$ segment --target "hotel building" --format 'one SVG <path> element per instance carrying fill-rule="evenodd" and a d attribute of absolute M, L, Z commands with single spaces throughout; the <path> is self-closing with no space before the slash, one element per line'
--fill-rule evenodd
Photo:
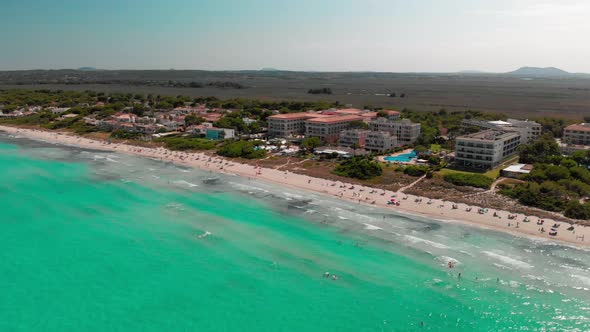
<path fill-rule="evenodd" d="M 510 132 L 491 130 L 486 130 L 473 134 L 456 137 L 456 149 L 455 164 L 460 167 L 474 169 L 483 170 L 493 168 L 497 166 L 506 158 L 515 154 L 522 138 L 518 132 Z"/>

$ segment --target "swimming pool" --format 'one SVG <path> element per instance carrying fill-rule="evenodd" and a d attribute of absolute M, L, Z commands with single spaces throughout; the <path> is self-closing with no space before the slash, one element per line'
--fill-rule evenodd
<path fill-rule="evenodd" d="M 403 154 L 396 156 L 389 156 L 384 158 L 385 161 L 398 162 L 409 162 L 413 159 L 417 158 L 417 155 L 415 151 L 411 151 L 410 153 Z"/>

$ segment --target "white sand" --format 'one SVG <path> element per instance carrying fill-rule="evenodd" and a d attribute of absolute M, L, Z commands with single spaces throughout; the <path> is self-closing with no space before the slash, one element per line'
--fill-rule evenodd
<path fill-rule="evenodd" d="M 509 233 L 515 235 L 540 238 L 587 247 L 590 242 L 590 227 L 575 225 L 575 233 L 567 230 L 570 224 L 560 223 L 557 236 L 547 235 L 555 221 L 547 218 L 542 226 L 538 225 L 539 217 L 529 216 L 530 222 L 523 222 L 525 215 L 512 213 L 516 218 L 509 221 L 507 211 L 490 209 L 486 214 L 478 214 L 478 206 L 471 206 L 472 210 L 466 212 L 467 205 L 458 203 L 456 209 L 452 209 L 453 202 L 431 199 L 389 191 L 317 178 L 268 168 L 261 168 L 236 162 L 219 157 L 211 157 L 201 153 L 176 152 L 161 148 L 151 149 L 124 144 L 108 143 L 80 137 L 65 133 L 0 126 L 0 130 L 11 134 L 48 142 L 107 151 L 113 151 L 177 163 L 181 165 L 246 177 L 255 181 L 260 180 L 304 190 L 320 193 L 347 200 L 356 204 L 367 204 L 406 214 L 416 214 L 447 222 L 457 222 Z M 387 203 L 392 197 L 401 203 L 398 207 Z M 545 229 L 545 234 L 539 231 L 540 227 Z M 588 237 L 588 242 L 584 241 Z"/>

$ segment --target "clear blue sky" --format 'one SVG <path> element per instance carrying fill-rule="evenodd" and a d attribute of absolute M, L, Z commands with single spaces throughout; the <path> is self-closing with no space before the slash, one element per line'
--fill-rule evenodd
<path fill-rule="evenodd" d="M 109 69 L 257 69 L 268 67 L 291 70 L 342 71 L 450 71 L 465 70 L 508 71 L 521 66 L 553 66 L 574 72 L 590 72 L 590 0 L 269 0 L 0 0 L 0 70 L 73 68 L 88 66 Z"/>

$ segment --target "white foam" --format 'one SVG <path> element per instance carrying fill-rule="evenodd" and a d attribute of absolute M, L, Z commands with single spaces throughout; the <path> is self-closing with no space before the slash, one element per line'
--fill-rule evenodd
<path fill-rule="evenodd" d="M 578 275 L 576 274 L 572 274 L 571 277 L 577 279 L 583 283 L 587 285 L 590 285 L 590 277 L 586 276 Z"/>
<path fill-rule="evenodd" d="M 443 244 L 424 239 L 408 235 L 405 235 L 405 238 L 409 240 L 410 242 L 415 244 L 418 243 L 423 243 L 439 249 L 449 249 L 449 247 Z"/>
<path fill-rule="evenodd" d="M 370 230 L 382 230 L 383 228 L 373 225 L 366 223 L 364 223 L 365 227 L 365 229 Z"/>
<path fill-rule="evenodd" d="M 198 185 L 188 182 L 184 180 L 177 180 L 179 181 L 175 181 L 172 183 L 186 185 L 192 188 L 194 187 L 198 187 Z"/>
<path fill-rule="evenodd" d="M 458 260 L 452 257 L 446 256 L 440 256 L 435 258 L 440 261 L 444 266 L 448 266 L 449 263 L 453 263 L 453 265 L 458 266 L 456 265 L 461 265 L 461 262 Z"/>
<path fill-rule="evenodd" d="M 525 262 L 516 259 L 511 257 L 504 256 L 500 254 L 494 252 L 488 251 L 483 251 L 481 252 L 491 258 L 498 260 L 506 264 L 519 268 L 530 269 L 534 267 L 534 266 Z"/>

